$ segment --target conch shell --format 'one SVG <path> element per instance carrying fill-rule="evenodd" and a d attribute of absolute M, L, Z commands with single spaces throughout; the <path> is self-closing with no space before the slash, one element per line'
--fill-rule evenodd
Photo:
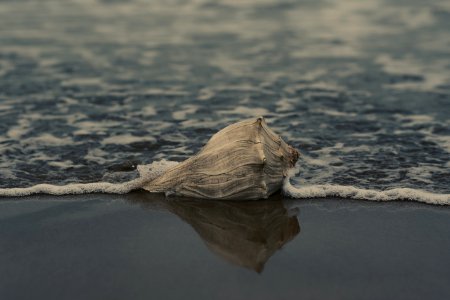
<path fill-rule="evenodd" d="M 214 135 L 198 154 L 171 168 L 162 175 L 145 184 L 142 188 L 151 192 L 163 192 L 167 195 L 171 195 L 209 199 L 234 199 L 245 200 L 267 198 L 282 187 L 283 178 L 287 175 L 288 169 L 294 166 L 299 157 L 299 152 L 287 144 L 268 127 L 263 117 L 259 117 L 235 123 L 221 130 Z"/>

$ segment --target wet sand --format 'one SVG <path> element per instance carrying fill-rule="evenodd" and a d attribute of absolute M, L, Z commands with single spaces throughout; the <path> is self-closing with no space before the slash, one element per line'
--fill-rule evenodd
<path fill-rule="evenodd" d="M 377 203 L 339 199 L 291 200 L 276 196 L 268 201 L 246 202 L 215 202 L 175 199 L 168 201 L 162 197 L 139 192 L 126 195 L 92 195 L 55 197 L 42 195 L 20 199 L 1 199 L 0 207 L 0 299 L 309 299 L 446 299 L 450 297 L 450 262 L 447 257 L 450 246 L 450 208 L 407 202 Z"/>

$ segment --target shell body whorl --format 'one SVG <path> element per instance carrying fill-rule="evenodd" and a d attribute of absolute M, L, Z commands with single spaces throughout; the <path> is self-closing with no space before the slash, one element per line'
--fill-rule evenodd
<path fill-rule="evenodd" d="M 211 199 L 238 199 L 245 200 L 266 198 L 281 188 L 283 179 L 288 169 L 294 165 L 298 158 L 298 151 L 288 145 L 268 127 L 264 119 L 260 117 L 239 122 L 226 127 L 215 134 L 211 138 L 199 153 L 165 172 L 163 175 L 147 183 L 143 188 L 151 192 L 163 192 L 180 196 Z"/>

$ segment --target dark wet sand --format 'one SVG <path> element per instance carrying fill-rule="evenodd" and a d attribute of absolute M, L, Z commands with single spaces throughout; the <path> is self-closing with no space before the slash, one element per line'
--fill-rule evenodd
<path fill-rule="evenodd" d="M 135 193 L 124 196 L 98 195 L 57 197 L 43 196 L 0 201 L 0 299 L 450 299 L 450 208 L 404 202 L 378 203 L 337 199 L 302 201 L 283 201 L 279 199 L 247 203 L 188 201 L 166 201 L 162 198 L 144 193 Z"/>

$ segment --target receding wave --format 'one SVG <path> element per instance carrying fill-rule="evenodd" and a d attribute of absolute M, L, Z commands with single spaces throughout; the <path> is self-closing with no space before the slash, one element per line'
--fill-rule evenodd
<path fill-rule="evenodd" d="M 139 173 L 139 177 L 133 180 L 121 183 L 100 182 L 90 183 L 76 183 L 64 185 L 38 184 L 31 187 L 21 188 L 4 188 L 0 189 L 0 196 L 6 197 L 27 196 L 34 194 L 66 195 L 71 194 L 105 193 L 114 194 L 125 194 L 141 187 L 147 182 L 161 175 L 169 168 L 177 164 L 177 162 L 162 160 L 146 165 L 139 165 L 137 169 Z"/>
<path fill-rule="evenodd" d="M 308 198 L 316 198 L 337 197 L 362 200 L 382 201 L 405 200 L 417 201 L 429 204 L 442 205 L 450 205 L 450 194 L 438 194 L 418 189 L 406 188 L 396 188 L 385 190 L 376 190 L 359 188 L 352 186 L 325 184 L 317 184 L 298 187 L 291 184 L 290 179 L 299 171 L 298 168 L 293 168 L 285 179 L 283 185 L 283 193 L 290 197 L 299 199 Z"/>
<path fill-rule="evenodd" d="M 406 188 L 396 188 L 382 191 L 376 190 L 359 188 L 352 186 L 325 184 L 321 184 L 302 186 L 293 186 L 289 180 L 299 172 L 299 166 L 290 170 L 289 174 L 285 179 L 283 183 L 283 193 L 287 196 L 298 199 L 313 198 L 339 197 L 353 199 L 379 201 L 408 200 L 416 201 L 430 204 L 445 205 L 450 205 L 450 194 L 441 194 L 433 193 L 418 189 Z M 39 184 L 31 187 L 21 188 L 4 188 L 0 189 L 0 196 L 7 197 L 27 196 L 35 194 L 65 195 L 72 194 L 104 193 L 115 194 L 125 194 L 133 190 L 141 188 L 144 184 L 161 175 L 168 169 L 176 165 L 177 162 L 162 160 L 151 164 L 138 166 L 139 177 L 135 179 L 121 183 L 100 182 L 90 183 L 76 183 L 64 185 Z"/>
<path fill-rule="evenodd" d="M 62 186 L 47 184 L 39 184 L 31 187 L 23 188 L 10 188 L 0 189 L 0 196 L 12 197 L 19 196 L 26 196 L 34 194 L 43 194 L 58 195 L 77 194 L 100 193 L 120 194 L 124 194 L 140 187 L 143 182 L 142 177 L 128 182 L 116 184 L 116 183 L 103 182 L 89 183 L 79 183 L 63 185 Z"/>

